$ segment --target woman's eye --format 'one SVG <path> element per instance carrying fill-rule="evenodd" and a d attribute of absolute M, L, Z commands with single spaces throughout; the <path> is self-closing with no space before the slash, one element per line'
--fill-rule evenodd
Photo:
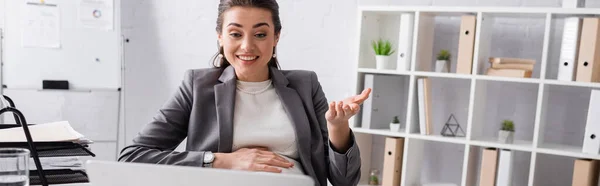
<path fill-rule="evenodd" d="M 266 34 L 256 34 L 255 36 L 259 38 L 263 38 L 266 37 Z"/>
<path fill-rule="evenodd" d="M 241 34 L 237 33 L 230 33 L 230 36 L 235 37 L 241 37 Z"/>

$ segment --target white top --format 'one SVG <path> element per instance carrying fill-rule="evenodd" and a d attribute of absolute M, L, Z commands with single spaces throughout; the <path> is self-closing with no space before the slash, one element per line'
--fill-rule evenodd
<path fill-rule="evenodd" d="M 288 169 L 282 169 L 282 172 L 304 174 L 298 160 L 299 156 L 298 154 L 295 129 L 291 120 L 286 113 L 280 99 L 273 86 L 271 80 L 260 82 L 246 82 L 237 80 L 237 87 L 233 123 L 233 141 L 232 150 L 235 151 L 240 148 L 247 147 L 255 147 L 257 146 L 266 147 L 271 151 L 279 154 L 283 157 L 294 163 L 294 167 Z"/>

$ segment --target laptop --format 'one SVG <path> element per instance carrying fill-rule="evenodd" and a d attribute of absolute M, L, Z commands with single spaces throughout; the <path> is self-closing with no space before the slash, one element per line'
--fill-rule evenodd
<path fill-rule="evenodd" d="M 88 160 L 86 163 L 86 170 L 91 186 L 164 186 L 168 185 L 187 186 L 242 186 L 280 186 L 284 185 L 289 186 L 313 186 L 314 182 L 311 177 L 305 175 L 244 171 L 194 167 L 187 166 L 161 165 L 142 163 L 135 163 L 95 160 Z"/>

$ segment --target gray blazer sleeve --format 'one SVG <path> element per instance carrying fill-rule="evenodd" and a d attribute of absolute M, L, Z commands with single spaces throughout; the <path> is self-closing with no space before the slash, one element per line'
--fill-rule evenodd
<path fill-rule="evenodd" d="M 349 143 L 351 143 L 350 148 L 345 152 L 338 152 L 337 150 L 333 149 L 330 141 L 328 135 L 327 122 L 325 118 L 325 113 L 329 110 L 329 105 L 316 75 L 313 71 L 311 78 L 313 87 L 313 102 L 315 109 L 321 128 L 321 130 L 326 151 L 325 155 L 328 160 L 328 178 L 332 185 L 336 186 L 341 185 L 347 186 L 348 185 L 357 185 L 360 179 L 361 160 L 359 148 L 355 142 L 354 135 L 352 131 L 350 135 L 351 139 Z"/>
<path fill-rule="evenodd" d="M 193 101 L 193 70 L 188 70 L 185 74 L 183 82 L 173 96 L 162 107 L 150 123 L 146 125 L 142 131 L 133 140 L 133 144 L 126 147 L 122 150 L 118 161 L 127 162 L 138 162 L 160 164 L 196 166 L 201 166 L 204 152 L 189 151 L 183 152 L 175 152 L 174 149 L 186 138 L 188 129 L 188 123 Z"/>

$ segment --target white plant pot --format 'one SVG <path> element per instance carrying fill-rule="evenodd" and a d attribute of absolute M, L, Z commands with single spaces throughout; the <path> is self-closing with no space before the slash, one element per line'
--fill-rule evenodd
<path fill-rule="evenodd" d="M 391 56 L 377 55 L 376 56 L 376 65 L 377 69 L 386 70 L 394 70 L 395 68 L 394 64 L 391 59 L 392 59 Z"/>
<path fill-rule="evenodd" d="M 393 132 L 399 132 L 400 130 L 400 128 L 401 124 L 399 123 L 390 123 L 390 130 Z"/>
<path fill-rule="evenodd" d="M 508 131 L 500 130 L 498 134 L 498 139 L 500 143 L 509 143 L 509 144 L 513 143 L 514 139 L 514 132 Z"/>
<path fill-rule="evenodd" d="M 436 60 L 436 72 L 449 72 L 450 70 L 450 62 L 447 60 Z"/>

